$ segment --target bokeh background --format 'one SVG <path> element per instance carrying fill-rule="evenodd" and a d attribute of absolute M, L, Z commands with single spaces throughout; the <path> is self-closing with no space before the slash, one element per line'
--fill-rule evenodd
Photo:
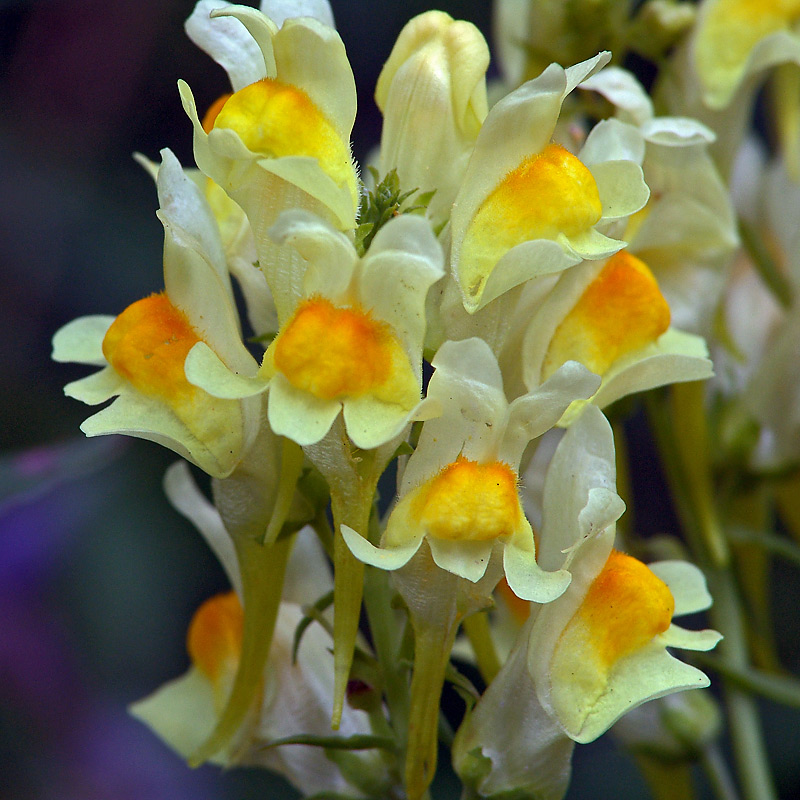
<path fill-rule="evenodd" d="M 0 501 L 0 800 L 195 800 L 297 797 L 281 780 L 250 770 L 189 769 L 126 711 L 126 706 L 186 669 L 185 629 L 196 605 L 226 584 L 221 571 L 194 531 L 165 503 L 159 483 L 172 455 L 150 443 L 112 438 L 86 441 L 77 429 L 89 409 L 63 396 L 62 386 L 88 370 L 50 362 L 50 337 L 59 326 L 84 313 L 118 313 L 131 302 L 161 287 L 162 229 L 154 214 L 157 204 L 153 182 L 130 156 L 136 150 L 155 160 L 161 147 L 170 147 L 184 164 L 192 164 L 190 126 L 181 109 L 176 87 L 177 78 L 188 80 L 202 109 L 227 89 L 225 74 L 185 37 L 182 24 L 193 8 L 192 0 L 0 0 Z M 427 2 L 332 1 L 334 12 L 356 76 L 360 103 L 354 138 L 355 156 L 361 161 L 377 140 L 381 118 L 372 98 L 374 82 L 404 21 L 430 6 Z M 630 759 L 603 739 L 577 751 L 571 799 L 648 797 Z M 787 711 L 769 708 L 769 739 L 785 798 L 796 796 L 800 742 Z M 437 6 L 490 32 L 490 2 L 450 2 Z M 435 786 L 436 799 L 459 796 L 446 769 Z"/>

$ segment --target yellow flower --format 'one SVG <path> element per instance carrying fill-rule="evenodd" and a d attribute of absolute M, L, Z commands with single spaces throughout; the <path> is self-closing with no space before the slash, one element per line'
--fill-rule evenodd
<path fill-rule="evenodd" d="M 255 374 L 256 364 L 240 340 L 239 325 L 219 236 L 208 208 L 205 215 L 186 212 L 203 206 L 201 195 L 170 152 L 165 150 L 158 178 L 160 216 L 165 227 L 164 276 L 166 291 L 135 302 L 116 318 L 99 316 L 81 318 L 70 323 L 55 334 L 53 356 L 56 361 L 74 361 L 103 367 L 102 371 L 64 387 L 66 394 L 94 406 L 116 396 L 116 401 L 85 421 L 81 428 L 89 436 L 121 432 L 159 442 L 187 458 L 215 477 L 230 475 L 256 436 L 260 414 L 259 400 L 220 400 L 186 381 L 183 364 L 190 349 L 202 340 L 232 369 L 244 374 Z"/>

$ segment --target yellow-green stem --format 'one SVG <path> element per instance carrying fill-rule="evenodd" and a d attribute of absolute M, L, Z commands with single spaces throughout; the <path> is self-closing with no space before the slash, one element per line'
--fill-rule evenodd
<path fill-rule="evenodd" d="M 684 484 L 703 543 L 706 554 L 713 565 L 717 568 L 727 566 L 730 556 L 728 546 L 715 510 L 713 482 L 710 459 L 710 447 L 704 405 L 704 382 L 677 383 L 670 387 L 670 395 L 674 440 L 686 479 Z"/>
<path fill-rule="evenodd" d="M 346 544 L 341 533 L 341 525 L 344 524 L 366 537 L 374 490 L 374 486 L 368 497 L 362 495 L 357 503 L 351 504 L 332 490 L 332 509 L 334 521 L 334 690 L 333 709 L 331 725 L 334 730 L 339 730 L 347 685 L 349 679 L 358 632 L 363 591 L 364 564 L 353 556 Z"/>
<path fill-rule="evenodd" d="M 412 679 L 405 774 L 406 789 L 408 800 L 422 800 L 434 776 L 436 769 L 438 741 L 438 725 L 441 696 L 447 664 L 458 627 L 458 621 L 454 619 L 445 627 L 415 615 L 412 619 L 415 636 L 414 670 Z"/>
<path fill-rule="evenodd" d="M 486 611 L 481 611 L 466 617 L 463 623 L 463 628 L 469 640 L 477 661 L 477 665 L 484 682 L 488 686 L 500 670 L 501 666 L 493 641 Z"/>

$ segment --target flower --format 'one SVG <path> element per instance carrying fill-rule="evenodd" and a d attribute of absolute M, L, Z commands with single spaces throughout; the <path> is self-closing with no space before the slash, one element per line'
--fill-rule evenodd
<path fill-rule="evenodd" d="M 344 539 L 357 558 L 375 566 L 394 571 L 408 562 L 426 538 L 437 566 L 476 583 L 482 578 L 495 548 L 502 546 L 505 576 L 513 591 L 521 597 L 547 603 L 562 593 L 570 580 L 566 571 L 544 572 L 537 563 L 533 532 L 521 507 L 518 492 L 518 469 L 527 444 L 553 426 L 573 399 L 590 395 L 597 386 L 596 378 L 578 364 L 568 363 L 537 391 L 508 402 L 503 391 L 502 376 L 488 344 L 476 338 L 443 344 L 432 363 L 436 370 L 429 384 L 426 403 L 441 410 L 441 415 L 424 423 L 416 450 L 409 460 L 401 481 L 399 500 L 388 521 L 379 549 L 343 525 Z"/>
<path fill-rule="evenodd" d="M 294 660 L 292 653 L 295 631 L 303 616 L 302 605 L 314 602 L 332 586 L 329 567 L 313 532 L 308 527 L 299 532 L 287 569 L 286 581 L 269 656 L 263 671 L 263 685 L 244 722 L 228 745 L 211 760 L 223 766 L 261 766 L 277 771 L 304 794 L 325 790 L 353 793 L 355 789 L 321 747 L 266 747 L 271 741 L 295 735 L 329 735 L 333 688 L 332 658 L 328 636 L 320 626 L 312 625 L 304 633 Z M 186 470 L 171 469 L 166 483 L 170 499 L 192 520 L 220 558 L 235 590 L 209 598 L 196 610 L 187 633 L 187 647 L 191 662 L 189 670 L 130 707 L 131 713 L 154 730 L 171 747 L 188 759 L 213 731 L 233 684 L 241 654 L 244 617 L 241 601 L 241 578 L 230 538 L 218 513 L 199 491 Z M 344 712 L 340 731 L 344 736 L 371 731 L 366 713 L 347 707 Z"/>
<path fill-rule="evenodd" d="M 290 243 L 303 257 L 304 270 L 286 278 L 294 290 L 281 298 L 286 308 L 292 303 L 294 308 L 265 354 L 258 376 L 245 380 L 225 369 L 209 349 L 199 345 L 189 357 L 189 379 L 219 397 L 244 397 L 269 389 L 268 414 L 272 430 L 305 446 L 322 440 L 341 411 L 348 435 L 356 446 L 369 450 L 394 438 L 408 422 L 420 399 L 422 345 L 425 327 L 425 298 L 429 287 L 442 275 L 441 250 L 424 218 L 403 214 L 387 224 L 378 232 L 365 258 L 359 259 L 351 241 L 321 220 L 301 210 L 285 212 L 270 233 L 280 244 Z"/>
<path fill-rule="evenodd" d="M 153 440 L 174 450 L 213 476 L 222 477 L 231 473 L 255 438 L 261 413 L 258 399 L 220 400 L 188 383 L 183 368 L 185 356 L 197 342 L 205 342 L 231 370 L 252 375 L 258 367 L 241 342 L 238 319 L 219 235 L 213 217 L 197 187 L 185 176 L 175 156 L 167 149 L 158 173 L 159 215 L 165 229 L 164 266 L 165 291 L 135 302 L 117 317 L 93 316 L 76 319 L 57 332 L 53 340 L 53 358 L 58 361 L 72 361 L 102 367 L 101 371 L 64 387 L 66 394 L 94 406 L 116 396 L 116 401 L 85 421 L 81 428 L 88 436 L 122 433 Z"/>
<path fill-rule="evenodd" d="M 739 87 L 748 76 L 789 60 L 800 64 L 800 39 L 797 34 L 797 26 L 800 21 L 800 3 L 794 0 L 707 0 L 701 5 L 693 38 L 693 60 L 703 91 L 705 104 L 714 109 L 721 109 L 728 105 Z"/>
<path fill-rule="evenodd" d="M 453 20 L 447 13 L 431 11 L 414 18 L 403 28 L 378 79 L 375 95 L 376 101 L 384 116 L 381 138 L 379 172 L 385 174 L 395 167 L 402 186 L 435 192 L 428 206 L 428 215 L 437 222 L 446 220 L 482 123 L 487 113 L 485 73 L 489 63 L 489 49 L 480 31 L 471 23 Z M 427 131 L 421 138 L 419 131 Z"/>
<path fill-rule="evenodd" d="M 266 233 L 284 209 L 301 208 L 317 213 L 341 231 L 353 229 L 359 202 L 358 176 L 351 156 L 349 140 L 356 111 L 355 85 L 343 43 L 333 28 L 311 17 L 285 19 L 281 28 L 259 11 L 243 6 L 222 6 L 206 1 L 199 3 L 187 24 L 188 33 L 228 71 L 234 93 L 210 110 L 201 124 L 190 88 L 179 83 L 183 105 L 194 126 L 194 152 L 197 165 L 245 211 L 253 231 L 260 266 L 275 297 L 279 324 L 292 312 L 281 305 L 284 275 L 296 269 L 298 257 L 289 250 L 281 250 Z"/>
<path fill-rule="evenodd" d="M 630 217 L 624 235 L 630 252 L 646 262 L 658 280 L 660 288 L 669 304 L 675 326 L 689 332 L 708 334 L 732 255 L 738 244 L 736 217 L 728 191 L 711 157 L 709 148 L 716 138 L 716 134 L 702 123 L 683 117 L 655 117 L 649 96 L 633 75 L 618 67 L 609 67 L 586 80 L 580 88 L 597 91 L 615 105 L 617 120 L 636 125 L 646 142 L 642 169 L 651 193 L 646 206 Z"/>
<path fill-rule="evenodd" d="M 452 271 L 462 293 L 465 308 L 472 313 L 511 288 L 535 276 L 559 272 L 585 258 L 606 258 L 625 245 L 601 233 L 596 225 L 627 216 L 645 205 L 648 193 L 639 164 L 643 150 L 638 132 L 626 129 L 621 139 L 619 127 L 599 126 L 588 139 L 584 151 L 577 156 L 551 140 L 564 99 L 579 84 L 608 62 L 608 52 L 566 69 L 555 64 L 496 104 L 488 114 L 479 134 L 451 213 Z"/>
<path fill-rule="evenodd" d="M 605 262 L 584 262 L 562 275 L 555 287 L 533 316 L 524 337 L 522 360 L 525 384 L 531 389 L 537 387 L 565 362 L 572 360 L 580 362 L 603 379 L 591 402 L 602 407 L 630 393 L 678 381 L 702 380 L 713 373 L 703 338 L 670 328 L 670 310 L 651 271 L 646 264 L 625 250 L 617 253 Z M 586 404 L 580 401 L 572 407 L 562 422 L 566 424 Z"/>
<path fill-rule="evenodd" d="M 534 605 L 509 658 L 458 733 L 455 749 L 455 766 L 464 779 L 474 784 L 489 798 L 511 788 L 523 789 L 549 800 L 562 797 L 568 783 L 572 742 L 588 742 L 598 737 L 624 713 L 646 701 L 685 689 L 708 686 L 704 673 L 672 657 L 666 647 L 709 650 L 721 639 L 715 631 L 687 631 L 673 624 L 672 617 L 705 609 L 711 602 L 700 570 L 686 562 L 668 561 L 648 566 L 612 548 L 616 520 L 622 511 L 614 490 L 615 475 L 613 437 L 609 423 L 597 408 L 590 406 L 565 433 L 548 467 L 544 490 L 543 529 L 538 558 L 543 569 L 568 569 L 573 579 L 561 597 L 540 607 Z"/>

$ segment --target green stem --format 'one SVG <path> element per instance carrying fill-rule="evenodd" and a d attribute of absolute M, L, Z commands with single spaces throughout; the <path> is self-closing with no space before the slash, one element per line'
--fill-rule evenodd
<path fill-rule="evenodd" d="M 476 658 L 478 669 L 487 687 L 500 670 L 501 666 L 493 641 L 486 611 L 480 611 L 465 618 L 463 622 L 463 628 L 469 640 Z"/>
<path fill-rule="evenodd" d="M 703 401 L 704 393 L 704 382 L 677 383 L 670 387 L 670 396 L 674 439 L 686 478 L 686 490 L 705 549 L 713 565 L 721 568 L 728 564 L 730 557 L 727 543 L 715 509 L 713 479 L 711 470 L 709 437 Z"/>
<path fill-rule="evenodd" d="M 408 742 L 405 771 L 405 778 L 408 800 L 422 800 L 436 772 L 440 702 L 446 669 L 458 626 L 456 618 L 443 630 L 440 623 L 414 616 L 413 620 L 415 635 L 414 671 L 411 686 L 411 701 L 409 717 Z"/>
<path fill-rule="evenodd" d="M 757 706 L 754 697 L 728 678 L 723 679 L 731 739 L 739 776 L 744 796 L 750 800 L 776 800 L 777 796 L 773 784 Z M 721 653 L 731 665 L 742 670 L 749 669 L 749 655 L 742 617 L 742 611 L 733 575 L 729 570 L 714 570 L 707 574 L 714 603 L 709 612 L 714 625 L 725 637 L 719 646 Z"/>
<path fill-rule="evenodd" d="M 717 744 L 710 744 L 700 752 L 700 761 L 715 797 L 719 800 L 738 800 L 738 794 L 724 759 Z"/>
<path fill-rule="evenodd" d="M 790 308 L 792 301 L 791 285 L 773 258 L 755 227 L 745 220 L 739 218 L 739 231 L 741 240 L 760 276 L 775 298 L 784 308 Z"/>
<path fill-rule="evenodd" d="M 393 593 L 389 584 L 389 575 L 386 571 L 367 566 L 365 577 L 365 603 L 372 641 L 381 669 L 390 719 L 397 741 L 399 751 L 404 753 L 408 735 L 409 693 L 406 667 L 399 657 L 400 644 L 397 638 L 396 612 L 392 609 L 392 599 Z"/>
<path fill-rule="evenodd" d="M 332 488 L 332 507 L 334 522 L 334 695 L 331 728 L 338 730 L 341 720 L 347 685 L 349 679 L 358 632 L 364 579 L 364 564 L 353 556 L 344 540 L 340 529 L 343 523 L 362 535 L 366 535 L 373 498 L 374 486 L 368 497 L 361 496 L 357 502 L 351 504 Z"/>

